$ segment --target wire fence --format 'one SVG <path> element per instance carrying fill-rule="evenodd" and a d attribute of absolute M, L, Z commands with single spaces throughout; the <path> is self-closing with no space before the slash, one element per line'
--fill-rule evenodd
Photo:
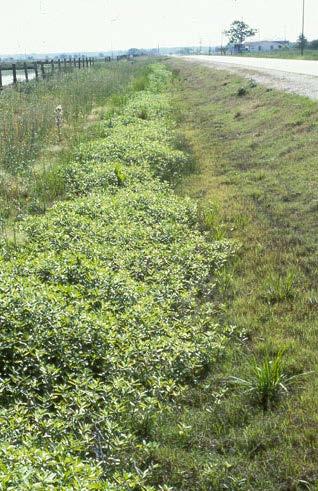
<path fill-rule="evenodd" d="M 0 63 L 0 91 L 9 86 L 16 85 L 21 82 L 28 82 L 31 80 L 43 80 L 57 72 L 68 71 L 75 69 L 86 69 L 94 66 L 96 62 L 108 62 L 112 61 L 112 57 L 99 58 L 87 57 L 83 56 L 81 57 L 72 57 L 60 59 L 55 59 L 42 61 L 26 62 Z M 122 57 L 116 57 L 117 61 Z"/>

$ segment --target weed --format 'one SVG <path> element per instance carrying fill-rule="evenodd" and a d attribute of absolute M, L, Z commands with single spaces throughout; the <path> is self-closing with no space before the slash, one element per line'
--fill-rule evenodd
<path fill-rule="evenodd" d="M 314 290 L 309 292 L 308 291 L 307 299 L 306 299 L 309 306 L 312 307 L 318 307 L 318 292 Z"/>
<path fill-rule="evenodd" d="M 248 92 L 246 88 L 244 87 L 240 87 L 237 91 L 236 95 L 239 97 L 243 97 L 243 96 L 247 95 Z"/>
<path fill-rule="evenodd" d="M 198 212 L 199 222 L 204 230 L 210 231 L 213 235 L 216 240 L 221 240 L 225 238 L 226 234 L 226 230 L 225 225 L 222 220 L 220 214 L 220 208 L 218 204 L 214 202 L 210 202 L 206 204 L 199 208 Z"/>
<path fill-rule="evenodd" d="M 119 186 L 123 186 L 124 185 L 126 180 L 127 180 L 127 176 L 124 172 L 122 166 L 119 164 L 118 163 L 115 167 L 114 172 L 116 176 L 118 183 Z"/>
<path fill-rule="evenodd" d="M 231 293 L 234 282 L 233 273 L 226 268 L 224 268 L 220 270 L 216 276 L 218 282 L 218 286 L 219 290 L 222 294 L 223 299 L 224 298 L 228 297 Z"/>
<path fill-rule="evenodd" d="M 272 361 L 267 355 L 261 364 L 258 363 L 255 357 L 251 363 L 251 376 L 247 379 L 232 377 L 232 380 L 239 385 L 246 388 L 246 392 L 254 397 L 265 411 L 271 409 L 275 402 L 277 402 L 280 396 L 287 393 L 287 388 L 293 379 L 287 377 L 284 371 L 283 353 L 280 351 Z"/>
<path fill-rule="evenodd" d="M 295 289 L 296 273 L 293 271 L 289 271 L 286 275 L 282 275 L 275 273 L 270 274 L 270 275 L 265 282 L 265 286 L 264 287 L 265 291 L 264 296 L 267 301 L 272 304 L 274 303 L 281 302 L 294 299 L 295 293 Z"/>
<path fill-rule="evenodd" d="M 250 222 L 250 217 L 246 214 L 242 213 L 238 213 L 240 214 L 235 215 L 233 221 L 236 228 L 243 231 Z"/>
<path fill-rule="evenodd" d="M 133 90 L 137 92 L 140 91 L 144 91 L 146 88 L 148 81 L 147 77 L 146 75 L 142 75 L 136 78 L 135 78 L 132 84 Z"/>

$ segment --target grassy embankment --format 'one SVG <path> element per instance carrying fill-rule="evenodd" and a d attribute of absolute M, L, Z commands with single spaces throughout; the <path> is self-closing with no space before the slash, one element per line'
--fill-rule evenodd
<path fill-rule="evenodd" d="M 227 234 L 243 244 L 239 260 L 222 273 L 224 303 L 222 315 L 225 323 L 237 326 L 242 334 L 241 343 L 229 350 L 227 360 L 196 390 L 191 391 L 185 404 L 179 412 L 161 422 L 160 462 L 166 462 L 166 480 L 176 489 L 286 490 L 317 489 L 318 477 L 318 392 L 317 382 L 318 354 L 317 228 L 318 206 L 317 196 L 318 104 L 302 97 L 272 91 L 221 71 L 213 71 L 198 65 L 175 60 L 168 63 L 179 72 L 180 83 L 175 92 L 177 107 L 181 107 L 180 124 L 199 164 L 199 170 L 184 183 L 181 191 L 199 199 L 210 212 L 205 211 L 205 219 L 217 238 Z M 271 390 L 275 387 L 279 389 L 273 398 Z"/>
<path fill-rule="evenodd" d="M 306 49 L 302 56 L 299 49 L 284 49 L 282 50 L 274 50 L 270 52 L 253 52 L 249 53 L 245 52 L 240 55 L 241 56 L 253 57 L 272 58 L 289 59 L 312 60 L 318 60 L 318 50 L 314 50 Z"/>
<path fill-rule="evenodd" d="M 120 92 L 139 71 L 139 62 L 133 63 L 122 63 L 98 64 L 90 69 L 72 71 L 55 75 L 44 81 L 19 84 L 17 88 L 7 88 L 2 91 L 0 98 L 0 222 L 3 228 L 2 232 L 10 236 L 16 220 L 19 221 L 23 215 L 30 213 L 43 213 L 49 205 L 64 194 L 64 183 L 61 168 L 68 160 L 74 147 L 81 141 L 91 137 L 94 130 L 92 123 L 104 116 L 102 107 L 109 96 Z M 55 108 L 62 104 L 64 123 L 59 136 L 55 122 Z"/>
<path fill-rule="evenodd" d="M 196 200 L 176 196 L 172 185 L 192 167 L 192 157 L 183 150 L 184 143 L 176 131 L 170 96 L 172 73 L 156 65 L 134 80 L 132 89 L 117 99 L 117 109 L 105 109 L 104 116 L 91 130 L 95 136 L 74 148 L 73 158 L 61 167 L 65 200 L 55 204 L 41 216 L 26 217 L 20 225 L 24 241 L 19 244 L 4 241 L 1 255 L 0 330 L 0 379 L 1 383 L 0 436 L 0 481 L 2 490 L 165 490 L 171 489 L 167 464 L 161 460 L 161 417 L 177 410 L 189 391 L 215 369 L 235 331 L 218 322 L 217 311 L 221 296 L 220 285 L 224 269 L 236 251 L 234 243 L 218 237 L 200 223 Z"/>

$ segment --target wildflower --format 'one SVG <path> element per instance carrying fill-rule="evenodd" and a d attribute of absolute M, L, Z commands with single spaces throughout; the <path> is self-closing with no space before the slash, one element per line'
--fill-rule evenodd
<path fill-rule="evenodd" d="M 58 105 L 55 109 L 55 119 L 57 128 L 60 128 L 62 126 L 63 120 L 63 109 L 61 105 Z"/>
<path fill-rule="evenodd" d="M 58 136 L 60 142 L 61 140 L 61 129 L 63 122 L 63 109 L 61 105 L 58 105 L 55 109 L 55 121 L 58 133 Z"/>

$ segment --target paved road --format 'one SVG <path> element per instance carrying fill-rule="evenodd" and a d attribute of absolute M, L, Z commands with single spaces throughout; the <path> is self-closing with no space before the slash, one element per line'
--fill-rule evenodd
<path fill-rule="evenodd" d="M 304 60 L 290 60 L 266 58 L 258 58 L 226 56 L 207 56 L 202 55 L 198 56 L 189 56 L 184 58 L 189 61 L 195 61 L 214 68 L 221 69 L 225 69 L 235 73 L 239 73 L 247 77 L 252 78 L 262 84 L 283 90 L 300 94 L 314 99 L 318 99 L 318 61 Z"/>

